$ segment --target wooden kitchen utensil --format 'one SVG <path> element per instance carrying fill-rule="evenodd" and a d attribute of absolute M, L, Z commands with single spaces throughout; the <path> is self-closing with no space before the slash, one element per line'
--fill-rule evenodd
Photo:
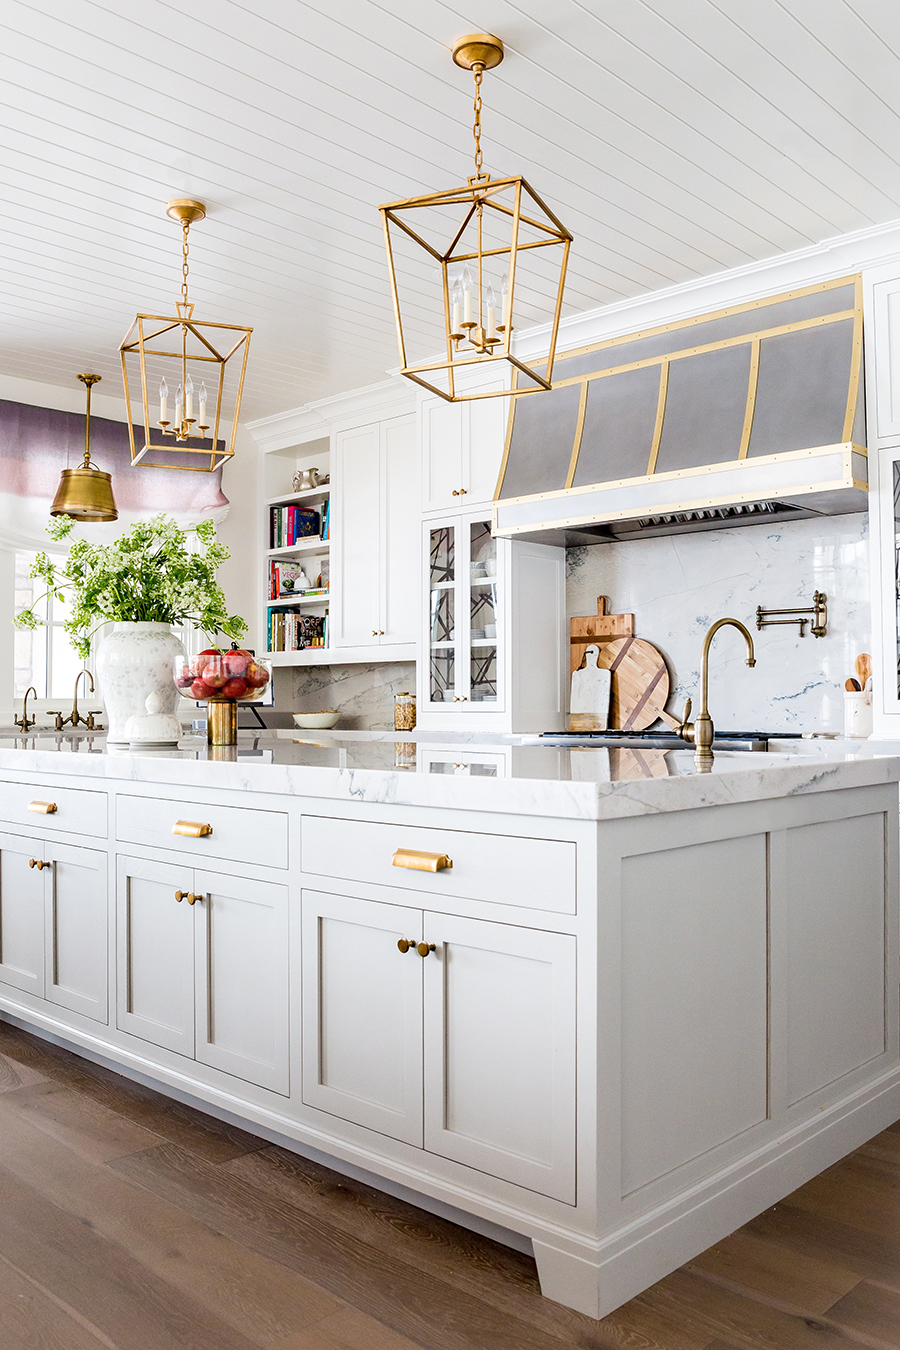
<path fill-rule="evenodd" d="M 573 672 L 581 667 L 587 648 L 592 644 L 601 646 L 614 639 L 634 635 L 634 614 L 608 614 L 608 597 L 600 596 L 597 601 L 597 615 L 572 617 L 570 621 L 570 670 Z"/>
<path fill-rule="evenodd" d="M 598 666 L 599 646 L 592 643 L 586 650 L 584 667 L 572 671 L 569 724 L 570 731 L 606 731 L 608 724 L 612 675 L 609 669 Z"/>
<path fill-rule="evenodd" d="M 864 688 L 867 680 L 872 674 L 872 669 L 871 656 L 866 653 L 862 653 L 856 658 L 855 667 L 857 676 L 859 680 L 861 688 Z"/>
<path fill-rule="evenodd" d="M 849 692 L 862 692 L 862 687 L 859 681 L 852 677 L 848 677 L 845 681 L 845 690 Z"/>
<path fill-rule="evenodd" d="M 668 670 L 660 652 L 649 642 L 629 635 L 603 643 L 600 647 L 598 665 L 609 669 L 612 677 L 609 716 L 609 727 L 624 730 L 645 730 L 661 718 L 674 730 L 678 725 L 677 720 L 664 712 L 670 686 Z"/>

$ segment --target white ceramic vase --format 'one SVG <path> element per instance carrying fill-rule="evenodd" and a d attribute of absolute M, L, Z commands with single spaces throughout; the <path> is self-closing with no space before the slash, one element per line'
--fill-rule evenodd
<path fill-rule="evenodd" d="M 97 652 L 96 670 L 108 720 L 107 740 L 111 743 L 126 743 L 125 728 L 130 717 L 144 714 L 147 697 L 154 692 L 159 696 L 162 714 L 174 714 L 179 701 L 179 693 L 174 683 L 174 661 L 177 656 L 186 657 L 185 648 L 168 624 L 157 622 L 120 622 L 101 640 Z"/>

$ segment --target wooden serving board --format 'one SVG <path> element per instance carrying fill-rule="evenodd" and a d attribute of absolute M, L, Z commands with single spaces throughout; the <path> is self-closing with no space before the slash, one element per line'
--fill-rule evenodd
<path fill-rule="evenodd" d="M 623 730 L 645 730 L 662 717 L 671 727 L 676 721 L 664 712 L 670 688 L 669 674 L 663 658 L 659 651 L 647 641 L 629 635 L 600 644 L 598 667 L 610 669 L 611 675 L 611 691 L 608 727 Z"/>
<path fill-rule="evenodd" d="M 597 615 L 591 615 L 570 618 L 570 671 L 573 672 L 582 667 L 587 649 L 591 644 L 601 646 L 614 639 L 634 635 L 634 614 L 608 614 L 608 597 L 600 596 L 597 601 Z"/>

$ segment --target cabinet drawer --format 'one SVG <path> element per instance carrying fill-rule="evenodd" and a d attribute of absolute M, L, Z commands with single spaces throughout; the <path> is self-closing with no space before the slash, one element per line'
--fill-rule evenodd
<path fill-rule="evenodd" d="M 576 913 L 575 842 L 514 837 L 404 825 L 396 825 L 306 816 L 302 817 L 301 867 L 304 873 L 390 886 L 417 892 L 417 902 L 452 897 L 527 907 L 551 912 L 571 914 Z M 397 849 L 448 855 L 453 866 L 433 872 L 392 865 Z"/>
<path fill-rule="evenodd" d="M 81 835 L 103 837 L 107 836 L 107 794 L 103 792 L 61 787 L 56 783 L 34 784 L 0 782 L 0 820 L 18 825 L 36 826 Z"/>
<path fill-rule="evenodd" d="M 118 840 L 174 851 L 198 860 L 217 858 L 269 867 L 286 868 L 288 864 L 288 817 L 284 812 L 238 808 L 169 799 L 161 799 L 122 795 L 117 798 L 116 815 L 116 836 Z M 209 827 L 196 836 L 172 832 L 179 823 Z"/>

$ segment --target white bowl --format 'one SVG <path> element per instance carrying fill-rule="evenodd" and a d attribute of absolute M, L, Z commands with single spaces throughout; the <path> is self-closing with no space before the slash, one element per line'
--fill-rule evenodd
<path fill-rule="evenodd" d="M 341 715 L 339 711 L 331 710 L 326 710 L 313 713 L 293 713 L 293 719 L 296 726 L 303 729 L 326 729 L 334 727 L 337 723 Z"/>

